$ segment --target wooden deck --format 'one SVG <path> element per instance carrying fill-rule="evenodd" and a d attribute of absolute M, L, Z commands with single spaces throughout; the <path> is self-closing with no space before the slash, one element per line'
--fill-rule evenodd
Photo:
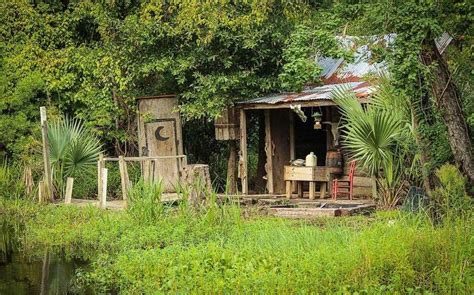
<path fill-rule="evenodd" d="M 329 198 L 323 199 L 296 198 L 288 199 L 283 195 L 230 195 L 218 194 L 218 198 L 222 200 L 226 199 L 235 201 L 244 206 L 259 206 L 268 208 L 268 214 L 274 216 L 288 218 L 312 218 L 322 216 L 343 216 L 366 213 L 375 209 L 375 203 L 370 199 L 361 199 L 349 200 L 343 199 L 333 200 Z M 71 205 L 82 207 L 92 206 L 99 207 L 99 200 L 72 199 Z M 123 200 L 111 200 L 106 202 L 106 210 L 122 210 L 126 208 L 126 202 Z M 181 197 L 175 193 L 163 194 L 161 202 L 175 202 L 181 200 Z"/>
<path fill-rule="evenodd" d="M 99 201 L 94 199 L 77 199 L 73 198 L 72 200 L 71 198 L 71 205 L 82 207 L 92 206 L 99 207 Z M 126 202 L 123 200 L 108 200 L 106 203 L 106 209 L 111 210 L 122 210 L 126 208 Z M 181 198 L 178 194 L 174 193 L 166 193 L 162 195 L 161 200 L 163 202 L 173 202 L 181 200 Z"/>

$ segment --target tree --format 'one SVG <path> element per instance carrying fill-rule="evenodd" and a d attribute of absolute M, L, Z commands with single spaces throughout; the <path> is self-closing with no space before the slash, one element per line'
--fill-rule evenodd
<path fill-rule="evenodd" d="M 395 43 L 390 52 L 386 53 L 391 73 L 397 88 L 411 99 L 414 118 L 419 127 L 418 145 L 424 161 L 434 161 L 440 155 L 426 151 L 427 146 L 435 146 L 445 138 L 449 144 L 454 160 L 471 181 L 474 181 L 474 166 L 472 156 L 472 146 L 469 128 L 466 121 L 466 116 L 461 108 L 462 100 L 449 66 L 444 56 L 440 54 L 434 40 L 446 32 L 454 39 L 453 43 L 455 47 L 472 46 L 472 39 L 466 38 L 472 30 L 472 6 L 466 1 L 456 1 L 452 3 L 448 1 L 435 2 L 431 1 L 386 3 L 388 1 L 376 1 L 371 3 L 359 5 L 348 5 L 358 12 L 351 23 L 355 32 L 366 34 L 383 34 L 396 33 Z M 443 121 L 445 128 L 439 128 L 438 119 Z M 429 130 L 436 130 L 435 135 L 431 138 Z M 429 163 L 422 163 L 425 169 Z M 424 172 L 426 178 L 428 173 Z"/>

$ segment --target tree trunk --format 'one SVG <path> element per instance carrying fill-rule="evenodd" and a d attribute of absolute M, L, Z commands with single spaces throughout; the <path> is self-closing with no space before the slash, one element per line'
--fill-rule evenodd
<path fill-rule="evenodd" d="M 227 169 L 227 193 L 231 194 L 235 194 L 237 191 L 237 172 L 236 174 L 237 166 L 237 142 L 234 140 L 229 140 L 229 155 Z"/>
<path fill-rule="evenodd" d="M 464 115 L 462 111 L 459 91 L 452 80 L 452 76 L 445 60 L 438 50 L 434 40 L 425 40 L 424 48 L 422 54 L 423 63 L 428 66 L 434 66 L 434 75 L 432 85 L 432 94 L 436 98 L 437 106 L 442 115 L 448 131 L 448 137 L 451 149 L 453 153 L 456 164 L 461 170 L 468 177 L 471 182 L 474 182 L 474 164 L 472 158 L 472 151 L 469 132 Z"/>
<path fill-rule="evenodd" d="M 420 150 L 420 161 L 422 172 L 423 187 L 426 193 L 429 195 L 431 194 L 431 189 L 432 187 L 430 179 L 430 173 L 428 170 L 427 164 L 429 163 L 429 155 L 427 151 L 426 143 L 422 136 L 419 132 L 419 121 L 416 109 L 415 109 L 412 104 L 411 109 L 413 124 L 415 135 L 414 134 L 416 144 Z"/>

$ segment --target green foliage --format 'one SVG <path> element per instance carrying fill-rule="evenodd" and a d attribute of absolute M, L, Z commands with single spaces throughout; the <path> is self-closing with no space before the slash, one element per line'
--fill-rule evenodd
<path fill-rule="evenodd" d="M 447 1 L 438 2 L 434 1 L 408 1 L 402 2 L 373 1 L 365 3 L 347 4 L 338 12 L 342 15 L 349 15 L 352 21 L 348 23 L 349 34 L 369 35 L 396 34 L 393 45 L 383 50 L 388 64 L 392 83 L 400 94 L 409 98 L 413 120 L 417 122 L 418 126 L 416 130 L 418 142 L 413 148 L 419 154 L 425 154 L 427 160 L 426 167 L 420 167 L 428 178 L 433 174 L 435 168 L 452 159 L 452 155 L 446 130 L 446 126 L 442 119 L 442 111 L 438 107 L 431 94 L 431 84 L 433 80 L 433 68 L 424 65 L 422 58 L 423 52 L 433 39 L 440 37 L 443 32 L 447 32 L 453 39 L 444 54 L 453 75 L 452 80 L 460 90 L 465 115 L 468 123 L 472 109 L 470 89 L 472 84 L 472 32 L 473 28 L 472 15 L 473 6 L 467 1 L 458 1 L 454 3 Z"/>
<path fill-rule="evenodd" d="M 90 259 L 92 264 L 77 274 L 76 283 L 104 293 L 112 291 L 135 294 L 150 293 L 312 293 L 437 293 L 472 293 L 471 238 L 473 229 L 472 220 L 458 220 L 450 224 L 434 227 L 425 218 L 401 215 L 396 212 L 381 213 L 370 219 L 359 217 L 332 219 L 319 219 L 312 222 L 298 222 L 256 217 L 246 220 L 236 218 L 240 211 L 232 207 L 212 207 L 200 214 L 185 210 L 168 211 L 152 224 L 143 223 L 124 212 L 102 211 L 96 208 L 80 208 L 64 206 L 40 206 L 25 202 L 11 202 L 1 201 L 0 212 L 11 221 L 19 222 L 25 230 L 19 235 L 26 253 L 42 253 L 46 247 L 53 252 Z"/>
<path fill-rule="evenodd" d="M 87 168 L 95 165 L 99 154 L 101 151 L 101 146 L 98 140 L 85 127 L 83 122 L 77 119 L 67 118 L 51 123 L 48 129 L 48 137 L 50 149 L 50 157 L 52 165 L 56 166 L 64 172 L 64 176 L 68 176 L 82 172 Z"/>
<path fill-rule="evenodd" d="M 24 185 L 21 180 L 21 176 L 20 167 L 17 165 L 13 166 L 8 164 L 7 161 L 3 161 L 0 165 L 0 198 L 13 199 L 17 198 L 24 197 L 25 191 Z"/>
<path fill-rule="evenodd" d="M 350 153 L 352 158 L 364 167 L 373 176 L 377 178 L 379 204 L 384 208 L 392 208 L 396 206 L 406 191 L 406 182 L 408 178 L 409 168 L 414 160 L 414 155 L 410 151 L 411 143 L 414 139 L 410 118 L 410 112 L 409 103 L 406 98 L 398 94 L 388 80 L 381 79 L 379 88 L 373 95 L 372 99 L 364 108 L 358 101 L 354 93 L 344 89 L 338 89 L 334 94 L 333 98 L 341 110 L 344 122 L 343 135 L 343 143 Z"/>
<path fill-rule="evenodd" d="M 319 76 L 322 70 L 316 62 L 317 57 L 320 56 L 351 59 L 349 53 L 344 51 L 340 44 L 334 35 L 332 31 L 325 29 L 314 29 L 304 25 L 297 25 L 286 42 L 286 46 L 282 55 L 284 62 L 283 69 L 279 76 L 281 82 L 281 86 L 284 90 L 295 91 L 301 91 L 306 84 L 320 82 Z"/>
<path fill-rule="evenodd" d="M 45 105 L 85 121 L 112 151 L 134 153 L 135 127 L 133 121 L 137 96 L 170 93 L 179 93 L 181 105 L 180 109 L 184 118 L 216 117 L 224 107 L 236 101 L 279 89 L 278 73 L 281 69 L 281 56 L 285 41 L 294 23 L 308 14 L 309 4 L 289 1 L 258 1 L 206 3 L 191 1 L 164 4 L 154 1 L 40 1 L 35 4 L 20 0 L 1 2 L 0 36 L 2 57 L 0 65 L 0 117 L 0 141 L 5 145 L 8 152 L 21 153 L 28 149 L 31 136 L 37 135 L 38 106 Z"/>
<path fill-rule="evenodd" d="M 352 153 L 352 157 L 362 164 L 368 170 L 371 175 L 378 176 L 381 170 L 388 171 L 392 171 L 394 167 L 389 167 L 394 164 L 397 155 L 397 142 L 401 140 L 406 132 L 405 127 L 396 112 L 394 113 L 392 109 L 385 108 L 385 104 L 379 103 L 375 104 L 369 103 L 366 110 L 362 106 L 358 101 L 354 93 L 346 90 L 348 89 L 338 89 L 334 94 L 333 98 L 341 110 L 345 122 L 343 133 L 344 145 L 348 147 Z M 380 97 L 388 92 L 381 91 L 375 95 Z M 387 96 L 377 101 L 390 99 Z"/>
<path fill-rule="evenodd" d="M 161 197 L 163 192 L 162 183 L 160 182 L 154 182 L 152 183 L 141 180 L 137 183 L 132 186 L 128 192 L 129 203 L 128 210 L 129 214 L 139 221 L 152 224 L 163 214 L 164 210 L 163 206 L 161 202 Z"/>
<path fill-rule="evenodd" d="M 48 136 L 50 152 L 51 165 L 54 177 L 53 178 L 57 183 L 57 187 L 61 190 L 66 177 L 77 175 L 90 171 L 90 168 L 95 166 L 97 162 L 98 156 L 101 151 L 101 145 L 97 138 L 85 127 L 83 122 L 78 119 L 73 119 L 66 117 L 49 125 L 48 132 Z"/>
<path fill-rule="evenodd" d="M 457 168 L 453 165 L 449 164 L 445 164 L 436 171 L 436 175 L 439 180 L 439 186 L 434 190 L 432 195 L 434 202 L 434 212 L 437 218 L 450 221 L 461 217 L 472 216 L 472 206 L 473 206 L 471 198 L 466 194 L 466 180 Z"/>

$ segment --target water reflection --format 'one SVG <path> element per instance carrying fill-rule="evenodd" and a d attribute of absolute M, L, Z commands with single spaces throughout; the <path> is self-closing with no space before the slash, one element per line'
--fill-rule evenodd
<path fill-rule="evenodd" d="M 0 294 L 71 294 L 72 288 L 71 281 L 77 268 L 84 265 L 84 263 L 76 260 L 65 260 L 44 250 L 43 258 L 33 258 L 19 251 L 19 245 L 17 236 L 18 228 L 9 223 L 0 220 Z"/>

